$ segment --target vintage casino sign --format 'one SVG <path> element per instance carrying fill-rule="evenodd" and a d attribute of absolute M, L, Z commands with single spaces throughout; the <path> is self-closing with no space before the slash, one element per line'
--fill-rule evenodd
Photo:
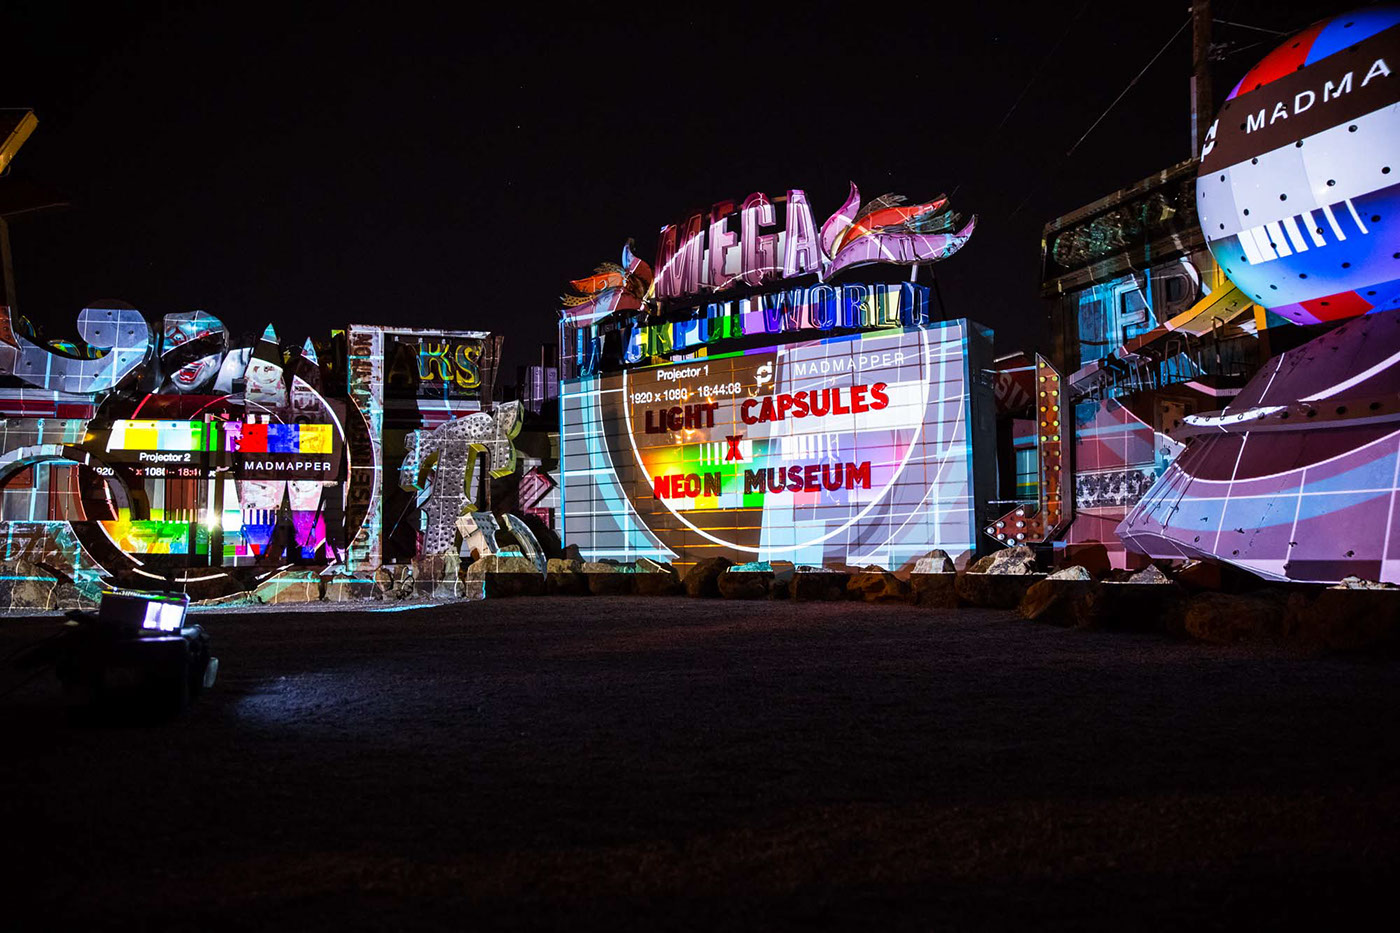
<path fill-rule="evenodd" d="M 718 554 L 735 561 L 784 560 L 819 566 L 900 566 L 940 546 L 956 556 L 975 546 L 978 503 L 991 495 L 994 450 L 972 451 L 991 443 L 992 396 L 973 376 L 991 364 L 991 334 L 968 321 L 932 322 L 928 288 L 911 282 L 861 284 L 836 274 L 866 264 L 913 266 L 948 257 L 970 238 L 976 218 L 962 226 L 943 198 L 913 206 L 890 194 L 863 205 L 854 184 L 845 203 L 818 227 L 804 191 L 720 203 L 661 230 L 655 270 L 625 247 L 620 264 L 600 266 L 593 276 L 573 282 L 562 313 L 561 451 L 563 535 L 590 559 L 653 557 L 685 565 Z"/>
<path fill-rule="evenodd" d="M 565 297 L 563 345 L 566 371 L 581 376 L 612 365 L 647 365 L 704 348 L 712 351 L 737 338 L 868 329 L 917 326 L 928 321 L 929 289 L 915 284 L 867 284 L 832 281 L 842 271 L 872 264 L 919 266 L 949 257 L 964 245 L 975 229 L 975 216 L 963 225 L 944 197 L 911 206 L 901 196 L 884 195 L 863 206 L 854 183 L 844 204 L 818 228 L 806 192 L 794 188 L 778 199 L 756 192 L 740 202 L 726 201 L 661 229 L 654 270 L 625 247 L 621 266 L 604 265 L 593 276 L 570 283 L 578 294 Z M 609 355 L 609 340 L 617 350 Z"/>
<path fill-rule="evenodd" d="M 684 222 L 662 227 L 655 262 L 655 292 L 659 299 L 679 299 L 705 292 L 720 292 L 737 287 L 757 288 L 781 280 L 815 273 L 823 281 L 846 268 L 873 263 L 912 265 L 946 258 L 963 245 L 975 226 L 975 217 L 963 229 L 953 232 L 958 218 L 949 210 L 946 196 L 922 204 L 906 205 L 902 196 L 884 195 L 862 209 L 860 193 L 853 182 L 846 202 L 817 229 L 806 193 L 799 189 L 789 190 L 783 200 L 783 226 L 777 227 L 778 209 L 765 193 L 754 193 L 738 204 L 730 200 L 714 205 L 708 213 L 694 213 Z"/>
<path fill-rule="evenodd" d="M 469 332 L 470 336 L 435 334 L 397 334 L 385 336 L 385 354 L 387 369 L 387 387 L 391 397 L 411 397 L 423 399 L 480 399 L 483 368 L 490 370 L 493 365 L 491 336 L 484 332 Z"/>
<path fill-rule="evenodd" d="M 973 376 L 990 363 L 990 333 L 965 320 L 781 344 L 730 354 L 569 380 L 562 386 L 563 536 L 591 559 L 652 557 L 684 564 L 719 554 L 736 561 L 781 560 L 820 566 L 900 566 L 940 546 L 956 556 L 974 546 L 977 503 L 988 495 L 974 466 L 974 448 L 991 439 L 992 395 Z M 990 470 L 994 452 L 982 449 L 976 463 Z"/>
<path fill-rule="evenodd" d="M 1295 323 L 1310 324 L 1400 307 L 1400 110 L 1400 6 L 1368 8 L 1321 21 L 1284 43 L 1250 71 L 1228 97 L 1204 144 L 1196 185 L 1198 215 L 1213 256 L 1234 283 L 1251 299 Z"/>
<path fill-rule="evenodd" d="M 895 285 L 881 284 L 818 285 L 789 288 L 745 298 L 712 302 L 679 320 L 657 324 L 628 323 L 621 332 L 623 364 L 632 365 L 713 345 L 727 339 L 758 335 L 793 335 L 805 331 L 831 331 L 838 328 L 870 329 L 919 325 L 929 322 L 929 287 L 907 282 Z M 579 359 L 585 372 L 596 369 L 602 346 L 601 336 L 579 333 Z"/>

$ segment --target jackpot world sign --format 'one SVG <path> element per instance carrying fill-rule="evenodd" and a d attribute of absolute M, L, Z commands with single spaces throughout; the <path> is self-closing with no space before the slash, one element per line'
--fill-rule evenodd
<path fill-rule="evenodd" d="M 778 217 L 774 205 L 760 194 L 662 229 L 656 273 L 626 250 L 623 264 L 572 284 L 586 297 L 565 310 L 566 335 L 580 351 L 561 387 L 563 539 L 592 560 L 649 557 L 687 565 L 717 555 L 738 562 L 786 559 L 800 565 L 901 567 L 939 546 L 956 557 L 975 548 L 979 504 L 993 478 L 993 396 L 974 375 L 991 363 L 991 331 L 964 320 L 930 321 L 926 290 L 916 285 L 829 281 L 839 270 L 873 262 L 912 266 L 949 255 L 971 234 L 971 223 L 959 230 L 943 199 L 917 206 L 886 195 L 863 211 L 854 185 L 850 200 L 818 230 L 803 192 L 788 192 L 783 228 L 764 232 Z M 603 350 L 607 334 L 616 334 L 613 353 Z"/>

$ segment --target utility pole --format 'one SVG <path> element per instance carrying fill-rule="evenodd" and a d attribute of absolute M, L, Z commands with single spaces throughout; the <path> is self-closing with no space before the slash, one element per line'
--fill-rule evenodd
<path fill-rule="evenodd" d="M 4 216 L 0 214 L 0 265 L 3 271 L 4 292 L 3 296 L 3 304 L 8 307 L 12 315 L 17 314 L 13 265 L 11 251 L 8 223 Z"/>
<path fill-rule="evenodd" d="M 32 111 L 25 109 L 0 111 L 0 175 L 6 174 L 15 155 L 32 133 L 38 122 Z M 2 297 L 4 304 L 10 308 L 11 315 L 15 313 L 15 285 L 7 218 L 0 214 L 0 274 L 3 278 L 4 293 Z"/>
<path fill-rule="evenodd" d="M 1212 19 L 1208 0 L 1191 0 L 1192 29 L 1192 75 L 1190 80 L 1191 90 L 1191 158 L 1199 158 L 1208 128 L 1213 117 L 1213 103 L 1209 67 L 1209 57 Z"/>

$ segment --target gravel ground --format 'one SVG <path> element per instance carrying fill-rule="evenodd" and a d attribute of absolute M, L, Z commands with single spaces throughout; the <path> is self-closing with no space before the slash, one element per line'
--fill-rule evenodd
<path fill-rule="evenodd" d="M 67 727 L 52 677 L 36 678 L 0 700 L 7 749 L 0 766 L 0 809 L 9 856 L 1 929 L 521 929 L 1159 929 L 1334 925 L 1392 901 L 1400 866 L 1400 736 L 1395 729 L 1400 661 L 1300 657 L 1275 648 L 1216 648 L 1156 637 L 1063 630 L 1021 622 L 1009 613 L 843 605 L 551 597 L 372 612 L 349 607 L 321 613 L 231 612 L 201 616 L 223 664 L 219 685 L 182 721 L 161 726 L 89 729 Z M 0 619 L 0 654 L 56 629 L 55 620 Z"/>

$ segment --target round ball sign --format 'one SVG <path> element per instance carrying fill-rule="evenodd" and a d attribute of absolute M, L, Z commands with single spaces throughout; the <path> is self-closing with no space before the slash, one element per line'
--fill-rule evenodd
<path fill-rule="evenodd" d="M 1258 303 L 1295 323 L 1310 324 L 1400 307 L 1400 7 L 1376 7 L 1321 21 L 1285 42 L 1254 67 L 1232 91 L 1206 138 L 1196 184 L 1198 216 L 1213 256 L 1234 283 Z"/>

